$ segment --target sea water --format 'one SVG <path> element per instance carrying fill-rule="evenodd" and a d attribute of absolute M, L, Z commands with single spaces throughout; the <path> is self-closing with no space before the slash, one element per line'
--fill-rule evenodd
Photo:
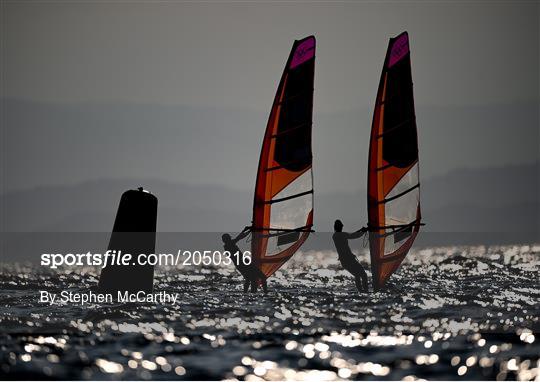
<path fill-rule="evenodd" d="M 0 269 L 2 292 L 0 296 L 0 373 L 7 379 L 230 379 L 249 380 L 434 379 L 513 379 L 532 380 L 539 378 L 540 245 L 429 248 L 413 250 L 384 291 L 367 294 L 356 293 L 352 276 L 340 268 L 334 251 L 300 252 L 269 280 L 270 293 L 243 294 L 240 275 L 230 266 L 212 267 L 156 268 L 155 293 L 178 294 L 176 303 L 137 303 L 73 304 L 68 302 L 52 305 L 39 302 L 39 291 L 84 293 L 97 285 L 99 268 L 48 269 L 39 266 L 24 264 L 3 264 Z M 367 254 L 361 253 L 360 260 L 367 265 Z"/>

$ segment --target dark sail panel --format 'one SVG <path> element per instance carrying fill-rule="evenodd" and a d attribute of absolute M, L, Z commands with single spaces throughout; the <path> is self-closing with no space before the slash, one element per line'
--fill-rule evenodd
<path fill-rule="evenodd" d="M 282 101 L 280 101 L 281 110 L 279 116 L 279 121 L 276 132 L 276 144 L 274 157 L 275 161 L 290 171 L 300 171 L 311 165 L 311 130 L 313 95 L 314 59 L 310 60 L 289 70 Z"/>
<path fill-rule="evenodd" d="M 418 159 L 418 154 L 416 130 L 416 124 L 414 111 L 413 94 L 410 61 L 410 52 L 407 52 L 402 58 L 391 66 L 387 68 L 387 82 L 384 112 L 384 121 L 383 132 L 384 136 L 383 145 L 383 159 L 394 166 L 402 168 L 407 167 Z"/>

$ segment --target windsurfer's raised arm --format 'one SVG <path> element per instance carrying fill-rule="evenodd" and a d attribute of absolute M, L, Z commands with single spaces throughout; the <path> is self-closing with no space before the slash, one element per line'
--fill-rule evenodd
<path fill-rule="evenodd" d="M 249 235 L 251 231 L 251 227 L 250 226 L 246 226 L 233 240 L 235 244 L 236 243 Z"/>
<path fill-rule="evenodd" d="M 362 237 L 368 229 L 366 227 L 362 227 L 362 228 L 357 231 L 356 231 L 352 233 L 348 233 L 347 239 L 356 239 Z"/>

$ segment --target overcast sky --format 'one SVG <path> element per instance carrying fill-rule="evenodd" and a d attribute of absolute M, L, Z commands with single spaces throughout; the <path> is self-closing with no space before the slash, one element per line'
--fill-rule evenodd
<path fill-rule="evenodd" d="M 73 183 L 105 177 L 150 177 L 193 184 L 215 184 L 251 190 L 266 120 L 283 67 L 293 41 L 314 33 L 317 39 L 314 118 L 314 166 L 316 186 L 320 191 L 353 191 L 365 187 L 369 127 L 381 69 L 389 38 L 407 29 L 411 40 L 413 77 L 419 134 L 422 177 L 439 175 L 456 168 L 501 165 L 530 162 L 538 159 L 539 47 L 539 2 L 520 2 L 334 2 L 258 3 L 106 2 L 2 1 L 2 142 L 3 190 L 47 184 Z M 142 148 L 146 154 L 134 156 L 133 147 Z M 12 101 L 24 102 L 11 111 Z M 142 126 L 141 114 L 150 116 Z M 185 110 L 194 114 L 181 119 Z"/>

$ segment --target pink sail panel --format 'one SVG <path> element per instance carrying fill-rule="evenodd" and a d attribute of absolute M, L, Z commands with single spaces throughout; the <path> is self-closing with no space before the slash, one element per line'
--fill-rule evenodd
<path fill-rule="evenodd" d="M 302 42 L 296 49 L 290 65 L 290 70 L 310 59 L 314 56 L 315 52 L 315 37 L 309 37 Z"/>
<path fill-rule="evenodd" d="M 388 65 L 389 69 L 391 67 L 405 56 L 409 51 L 409 41 L 407 33 L 403 33 L 395 40 L 391 49 Z"/>

